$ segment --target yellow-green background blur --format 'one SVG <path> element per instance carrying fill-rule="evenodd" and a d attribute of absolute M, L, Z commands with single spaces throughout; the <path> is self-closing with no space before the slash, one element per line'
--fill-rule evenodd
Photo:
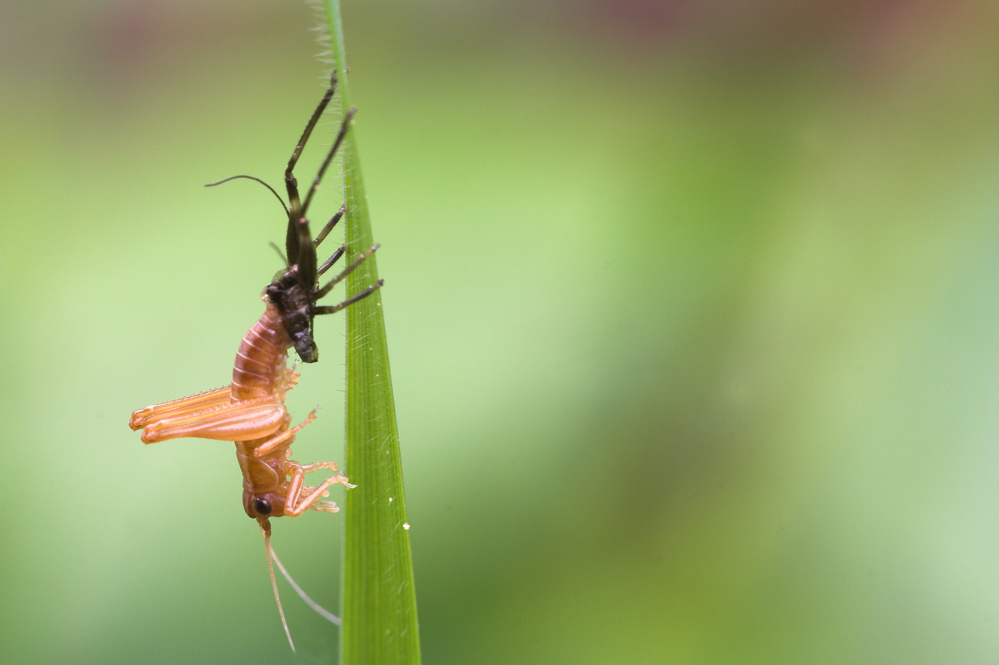
<path fill-rule="evenodd" d="M 357 133 L 376 238 L 404 461 L 424 660 L 429 663 L 982 663 L 999 661 L 999 9 L 995 2 L 367 2 L 347 0 L 345 26 Z M 7 663 L 253 663 L 291 661 L 272 599 L 258 529 L 240 508 L 241 483 L 231 444 L 191 439 L 144 447 L 126 424 L 132 409 L 228 383 L 237 342 L 262 311 L 258 293 L 282 264 L 267 242 L 283 240 L 283 214 L 269 192 L 247 180 L 208 190 L 202 184 L 243 172 L 280 185 L 284 164 L 324 85 L 311 10 L 298 2 L 90 2 L 5 0 L 0 10 L 0 174 L 2 178 L 0 658 Z M 342 459 L 343 317 L 316 321 L 323 361 L 307 368 L 288 404 L 297 418 L 321 404 L 320 417 L 294 445 L 297 460 Z M 297 579 L 325 605 L 338 607 L 342 516 L 316 514 L 275 523 L 275 546 Z M 302 662 L 335 662 L 338 634 L 281 586 Z M 328 117 L 299 172 L 307 180 L 336 128 Z M 332 178 L 312 218 L 331 213 L 341 200 Z"/>

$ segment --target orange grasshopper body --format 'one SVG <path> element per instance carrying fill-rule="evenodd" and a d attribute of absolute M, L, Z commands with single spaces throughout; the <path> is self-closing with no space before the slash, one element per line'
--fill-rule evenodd
<path fill-rule="evenodd" d="M 262 296 L 267 305 L 262 316 L 244 336 L 235 359 L 232 385 L 134 411 L 129 424 L 133 430 L 143 429 L 141 440 L 146 444 L 185 437 L 233 441 L 243 476 L 243 506 L 248 516 L 257 520 L 264 537 L 269 571 L 281 619 L 290 644 L 294 651 L 273 573 L 272 560 L 309 605 L 336 624 L 340 621 L 312 601 L 286 573 L 270 545 L 270 517 L 299 516 L 307 510 L 337 512 L 335 502 L 323 500 L 334 483 L 352 487 L 333 461 L 303 465 L 290 459 L 290 448 L 298 431 L 315 419 L 315 410 L 294 427 L 284 404 L 286 392 L 294 387 L 299 377 L 297 370 L 286 368 L 287 350 L 293 346 L 304 363 L 317 362 L 318 350 L 312 334 L 314 316 L 335 313 L 381 288 L 382 280 L 332 307 L 316 303 L 378 248 L 377 244 L 365 252 L 321 288 L 317 280 L 346 252 L 343 245 L 318 268 L 315 250 L 345 213 L 343 206 L 313 240 L 305 214 L 321 179 L 345 135 L 354 111 L 348 111 L 335 141 L 303 203 L 300 199 L 293 169 L 314 127 L 334 94 L 336 76 L 310 120 L 284 171 L 289 200 L 286 245 L 288 268 L 266 287 Z M 333 473 L 317 486 L 305 485 L 305 474 L 323 469 Z M 250 176 L 234 176 L 259 181 L 278 196 L 267 184 Z"/>
<path fill-rule="evenodd" d="M 268 304 L 263 316 L 245 335 L 236 357 L 231 386 L 138 410 L 131 416 L 130 427 L 134 430 L 143 429 L 142 441 L 148 444 L 176 438 L 189 437 L 235 441 L 237 458 L 244 477 L 243 505 L 246 513 L 269 529 L 268 517 L 298 516 L 308 509 L 337 512 L 335 503 L 319 500 L 331 485 L 339 483 L 347 484 L 347 478 L 339 474 L 330 477 L 317 487 L 304 486 L 304 474 L 323 468 L 337 473 L 337 465 L 331 462 L 302 465 L 288 458 L 295 434 L 315 418 L 314 410 L 300 425 L 289 427 L 291 419 L 284 405 L 285 393 L 295 385 L 299 376 L 297 371 L 286 369 L 287 348 L 291 345 L 276 305 Z"/>

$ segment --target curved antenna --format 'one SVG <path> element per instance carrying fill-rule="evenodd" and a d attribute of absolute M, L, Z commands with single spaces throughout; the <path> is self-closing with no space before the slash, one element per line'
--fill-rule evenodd
<path fill-rule="evenodd" d="M 275 579 L 272 561 L 274 557 L 273 549 L 270 542 L 270 526 L 269 521 L 264 518 L 258 522 L 263 535 L 268 566 L 271 582 L 280 616 L 286 635 L 293 653 L 296 651 L 284 613 Z M 283 570 L 279 562 L 279 567 Z"/>
<path fill-rule="evenodd" d="M 308 596 L 306 592 L 299 586 L 286 570 L 277 556 L 272 547 L 271 548 L 270 554 L 278 568 L 293 588 L 303 600 L 307 604 L 322 617 L 334 624 L 340 626 L 342 622 L 341 619 L 324 608 Z"/>
<path fill-rule="evenodd" d="M 236 175 L 224 179 L 217 182 L 205 184 L 206 187 L 212 187 L 240 178 L 252 180 L 263 185 L 274 194 L 284 208 L 286 215 L 290 215 L 288 207 L 278 193 L 267 183 L 261 179 L 253 176 L 245 175 Z"/>

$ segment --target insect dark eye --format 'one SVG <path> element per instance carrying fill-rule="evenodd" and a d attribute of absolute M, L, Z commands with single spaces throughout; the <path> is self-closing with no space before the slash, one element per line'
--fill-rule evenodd
<path fill-rule="evenodd" d="M 253 501 L 253 507 L 256 512 L 261 515 L 269 515 L 272 511 L 272 507 L 269 501 L 265 499 L 259 498 L 255 498 Z"/>

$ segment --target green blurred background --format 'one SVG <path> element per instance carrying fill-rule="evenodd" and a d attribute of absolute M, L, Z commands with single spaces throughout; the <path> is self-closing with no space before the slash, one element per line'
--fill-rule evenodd
<path fill-rule="evenodd" d="M 999 661 L 999 9 L 995 2 L 360 2 L 343 8 L 357 132 L 379 253 L 407 486 L 424 658 L 426 663 L 982 663 Z M 239 473 L 230 444 L 189 439 L 145 447 L 125 424 L 133 409 L 227 383 L 239 339 L 261 313 L 260 291 L 281 264 L 267 242 L 283 239 L 283 214 L 269 193 L 248 181 L 205 190 L 202 184 L 242 172 L 275 184 L 323 85 L 311 9 L 297 2 L 90 2 L 5 0 L 0 10 L 2 180 L 0 658 L 6 663 L 261 663 L 292 661 L 273 605 L 258 529 L 241 511 Z M 343 318 L 317 323 L 324 362 L 308 368 L 288 403 L 299 417 L 320 403 L 320 418 L 295 443 L 297 460 L 342 459 Z M 338 606 L 342 516 L 314 514 L 275 523 L 275 546 L 300 583 L 327 606 Z M 338 635 L 282 587 L 300 662 L 335 662 Z M 316 211 L 335 211 L 340 195 L 331 178 Z M 299 173 L 311 173 L 323 151 L 313 147 Z"/>

